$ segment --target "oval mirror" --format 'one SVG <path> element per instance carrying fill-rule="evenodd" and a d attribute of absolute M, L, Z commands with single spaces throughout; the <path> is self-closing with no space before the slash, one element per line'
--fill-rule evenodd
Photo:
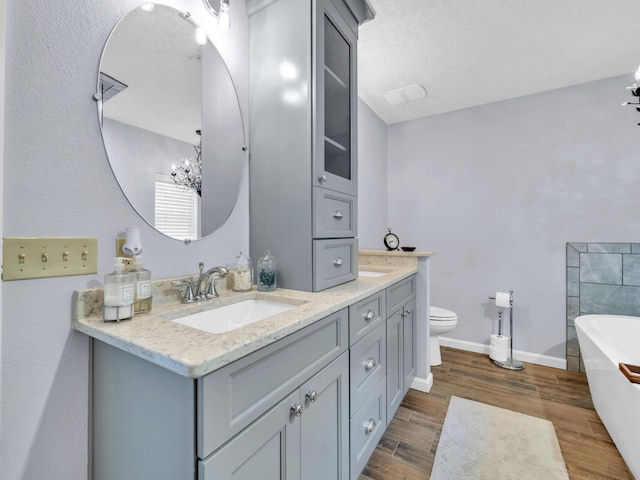
<path fill-rule="evenodd" d="M 225 223 L 237 200 L 244 167 L 245 136 L 238 98 L 229 72 L 220 54 L 189 14 L 164 5 L 146 4 L 130 12 L 118 22 L 107 41 L 101 57 L 96 97 L 104 144 L 112 171 L 129 202 L 145 221 L 167 236 L 188 242 L 209 235 Z"/>

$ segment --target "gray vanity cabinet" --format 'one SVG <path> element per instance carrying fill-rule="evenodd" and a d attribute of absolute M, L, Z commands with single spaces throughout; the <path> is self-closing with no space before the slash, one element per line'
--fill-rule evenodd
<path fill-rule="evenodd" d="M 199 463 L 199 480 L 218 480 L 222 479 L 247 480 L 261 479 L 270 480 L 285 478 L 300 479 L 300 457 L 301 437 L 300 422 L 290 414 L 291 405 L 300 404 L 300 392 L 297 390 L 280 402 L 262 417 L 209 458 Z"/>
<path fill-rule="evenodd" d="M 300 479 L 305 480 L 348 479 L 348 352 L 339 357 L 279 403 L 208 458 L 199 463 L 199 480 L 251 480 L 258 479 L 269 480 Z"/>
<path fill-rule="evenodd" d="M 250 250 L 256 258 L 268 249 L 278 260 L 278 286 L 305 291 L 318 291 L 355 279 L 357 275 L 357 140 L 356 47 L 358 26 L 370 13 L 365 0 L 246 0 L 249 20 L 250 151 Z M 334 254 L 334 243 L 338 239 L 344 251 Z"/>
<path fill-rule="evenodd" d="M 94 339 L 92 343 L 91 408 L 90 428 L 91 438 L 91 480 L 133 480 L 148 479 L 161 480 L 194 479 L 196 474 L 195 449 L 196 428 L 195 419 L 195 389 L 193 380 L 170 372 L 161 367 Z"/>
<path fill-rule="evenodd" d="M 383 290 L 349 307 L 350 371 L 350 479 L 357 479 L 386 429 L 386 333 L 385 328 L 386 306 L 386 296 Z"/>
<path fill-rule="evenodd" d="M 387 350 L 387 421 L 390 422 L 416 375 L 417 361 L 417 319 L 415 314 L 416 304 L 416 277 L 412 276 L 407 279 L 389 287 L 386 291 L 387 310 L 388 314 L 386 330 Z"/>
<path fill-rule="evenodd" d="M 94 480 L 260 479 L 326 479 L 347 480 L 349 475 L 349 387 L 348 312 L 345 308 L 196 380 L 180 376 L 152 363 L 101 342 L 94 340 L 92 374 L 92 467 Z"/>

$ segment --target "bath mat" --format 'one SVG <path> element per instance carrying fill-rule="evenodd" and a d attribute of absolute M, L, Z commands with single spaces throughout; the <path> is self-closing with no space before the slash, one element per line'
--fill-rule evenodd
<path fill-rule="evenodd" d="M 430 480 L 460 480 L 464 479 L 483 480 L 568 480 L 569 478 L 553 425 L 550 421 L 461 398 L 452 396 L 447 412 L 437 449 Z"/>

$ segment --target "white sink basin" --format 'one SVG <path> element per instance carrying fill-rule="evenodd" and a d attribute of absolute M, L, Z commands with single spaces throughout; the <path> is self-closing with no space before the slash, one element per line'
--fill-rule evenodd
<path fill-rule="evenodd" d="M 359 270 L 358 272 L 358 276 L 365 277 L 378 277 L 386 275 L 388 272 L 375 271 L 365 270 Z"/>
<path fill-rule="evenodd" d="M 211 333 L 225 333 L 253 323 L 285 311 L 295 308 L 295 305 L 288 304 L 259 299 L 249 299 L 232 304 L 219 307 L 178 318 L 171 320 L 174 322 Z"/>

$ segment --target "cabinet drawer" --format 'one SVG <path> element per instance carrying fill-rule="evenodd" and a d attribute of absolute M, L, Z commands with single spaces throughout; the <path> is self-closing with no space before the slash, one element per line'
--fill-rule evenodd
<path fill-rule="evenodd" d="M 198 380 L 198 416 L 197 435 L 198 457 L 203 459 L 229 439 L 248 425 L 260 415 L 347 349 L 348 343 L 348 312 L 346 308 L 301 330 L 232 363 Z"/>
<path fill-rule="evenodd" d="M 386 316 L 386 298 L 385 291 L 381 291 L 349 307 L 349 342 L 351 346 L 360 340 L 385 320 Z"/>
<path fill-rule="evenodd" d="M 386 289 L 387 317 L 400 308 L 408 301 L 416 297 L 416 276 L 414 275 L 396 284 L 391 286 Z"/>
<path fill-rule="evenodd" d="M 353 416 L 363 403 L 370 395 L 380 381 L 385 375 L 387 367 L 386 362 L 386 328 L 384 324 L 381 324 L 360 341 L 351 347 L 350 358 L 350 408 L 351 416 Z"/>
<path fill-rule="evenodd" d="M 322 188 L 314 187 L 313 192 L 313 238 L 336 238 L 355 237 L 356 232 L 357 208 L 357 197 L 336 192 Z"/>
<path fill-rule="evenodd" d="M 316 292 L 355 279 L 357 275 L 357 239 L 353 238 L 347 239 L 319 240 L 313 240 L 313 291 Z"/>
<path fill-rule="evenodd" d="M 385 380 L 383 379 L 376 387 L 374 392 L 358 411 L 355 416 L 351 419 L 350 438 L 351 479 L 357 479 L 369 459 L 386 428 L 386 413 Z"/>

